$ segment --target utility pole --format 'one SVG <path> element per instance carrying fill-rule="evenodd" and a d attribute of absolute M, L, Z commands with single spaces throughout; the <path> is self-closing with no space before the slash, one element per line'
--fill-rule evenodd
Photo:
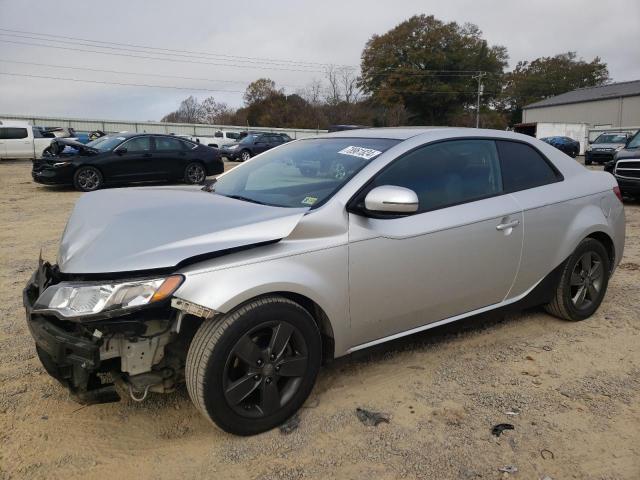
<path fill-rule="evenodd" d="M 479 128 L 480 122 L 480 100 L 484 90 L 484 86 L 482 82 L 482 78 L 484 74 L 484 72 L 479 72 L 477 76 L 472 78 L 476 78 L 478 82 L 477 96 L 477 100 L 476 123 L 476 128 Z"/>

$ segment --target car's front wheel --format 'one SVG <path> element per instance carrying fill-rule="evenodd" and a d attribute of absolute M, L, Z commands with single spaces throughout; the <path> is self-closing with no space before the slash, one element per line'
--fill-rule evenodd
<path fill-rule="evenodd" d="M 271 296 L 254 300 L 225 315 L 221 320 L 213 319 L 202 324 L 195 335 L 188 352 L 185 372 L 189 394 L 197 408 L 208 418 L 225 431 L 240 435 L 252 435 L 271 429 L 281 424 L 301 407 L 313 388 L 321 363 L 321 337 L 316 324 L 310 313 L 297 303 L 280 296 Z"/>
<path fill-rule="evenodd" d="M 599 308 L 607 289 L 610 272 L 610 263 L 608 254 L 602 243 L 593 238 L 587 238 L 580 243 L 564 267 L 561 278 L 551 302 L 546 305 L 546 310 L 553 315 L 563 319 L 574 321 L 584 320 L 592 315 Z"/>
<path fill-rule="evenodd" d="M 87 192 L 93 191 L 99 189 L 103 183 L 103 177 L 101 173 L 97 168 L 90 166 L 83 166 L 76 170 L 73 179 L 73 183 L 75 188 L 80 191 Z"/>

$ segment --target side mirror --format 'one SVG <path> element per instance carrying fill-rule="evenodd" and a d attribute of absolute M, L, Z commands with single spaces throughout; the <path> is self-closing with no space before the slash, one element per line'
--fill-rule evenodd
<path fill-rule="evenodd" d="M 126 154 L 128 150 L 127 149 L 126 147 L 119 147 L 121 148 L 116 148 L 114 152 L 115 153 L 119 155 L 121 155 Z"/>
<path fill-rule="evenodd" d="M 373 189 L 367 194 L 364 201 L 366 210 L 373 212 L 400 213 L 414 213 L 418 210 L 419 204 L 419 200 L 416 193 L 412 190 L 400 186 L 384 185 Z"/>

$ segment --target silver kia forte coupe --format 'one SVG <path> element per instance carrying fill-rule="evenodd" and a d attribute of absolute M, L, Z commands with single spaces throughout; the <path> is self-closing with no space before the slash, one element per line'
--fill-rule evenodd
<path fill-rule="evenodd" d="M 62 238 L 56 266 L 42 261 L 24 291 L 27 321 L 45 370 L 69 388 L 75 399 L 86 404 L 119 400 L 119 391 L 141 401 L 151 392 L 169 392 L 184 380 L 194 404 L 209 419 L 228 432 L 247 436 L 273 428 L 295 413 L 312 390 L 321 363 L 367 347 L 490 310 L 541 305 L 558 318 L 576 321 L 592 316 L 603 300 L 610 276 L 623 255 L 625 229 L 624 213 L 616 180 L 609 173 L 589 171 L 552 146 L 527 136 L 501 131 L 448 128 L 350 130 L 291 142 L 259 155 L 203 187 L 158 187 L 103 190 L 83 195 L 77 203 Z"/>

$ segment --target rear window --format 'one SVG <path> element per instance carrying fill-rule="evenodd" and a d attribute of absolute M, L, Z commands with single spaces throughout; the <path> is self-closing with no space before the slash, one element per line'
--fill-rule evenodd
<path fill-rule="evenodd" d="M 532 147 L 524 143 L 505 141 L 496 141 L 498 148 L 501 163 L 504 189 L 507 192 L 511 192 L 529 189 L 553 183 L 559 181 L 559 176 L 544 157 Z"/>
<path fill-rule="evenodd" d="M 26 128 L 6 127 L 2 127 L 0 130 L 0 138 L 5 139 L 23 139 L 28 137 L 28 133 Z"/>

